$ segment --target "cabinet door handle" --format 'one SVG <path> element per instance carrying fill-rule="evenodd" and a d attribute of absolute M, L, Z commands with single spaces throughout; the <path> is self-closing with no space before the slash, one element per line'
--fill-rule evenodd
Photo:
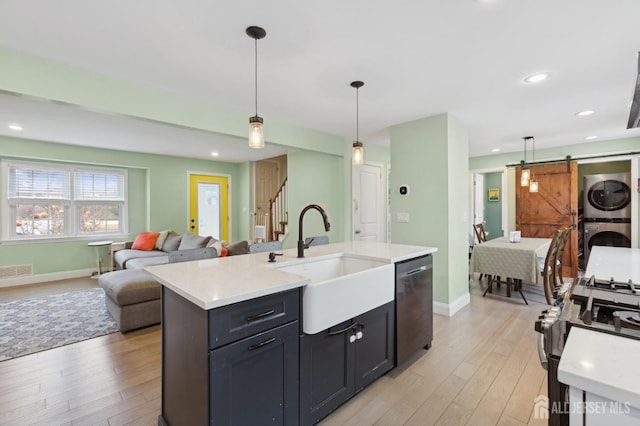
<path fill-rule="evenodd" d="M 268 316 L 274 313 L 275 312 L 273 309 L 259 314 L 258 314 L 247 317 L 246 320 L 248 322 L 253 322 Z"/>
<path fill-rule="evenodd" d="M 274 337 L 263 342 L 249 346 L 247 350 L 252 351 L 260 348 L 274 342 L 277 339 Z"/>
<path fill-rule="evenodd" d="M 355 322 L 352 320 L 351 319 L 351 323 L 346 327 L 342 329 L 334 331 L 329 332 L 328 335 L 331 336 L 332 336 L 344 333 L 350 330 L 354 327 Z"/>

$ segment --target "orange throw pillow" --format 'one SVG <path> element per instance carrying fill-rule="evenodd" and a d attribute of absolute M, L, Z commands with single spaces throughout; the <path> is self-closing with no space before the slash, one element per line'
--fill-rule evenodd
<path fill-rule="evenodd" d="M 153 249 L 158 238 L 160 234 L 159 232 L 141 232 L 136 238 L 133 243 L 131 247 L 133 249 L 141 250 L 145 251 L 149 251 Z"/>
<path fill-rule="evenodd" d="M 219 252 L 218 257 L 223 257 L 227 256 L 228 252 L 228 251 L 227 247 L 223 246 L 221 248 L 220 254 Z"/>

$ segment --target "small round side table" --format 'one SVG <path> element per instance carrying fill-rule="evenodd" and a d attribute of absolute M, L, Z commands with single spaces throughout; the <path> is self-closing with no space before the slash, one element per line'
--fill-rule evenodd
<path fill-rule="evenodd" d="M 101 274 L 101 267 L 102 263 L 101 259 L 100 252 L 101 247 L 109 247 L 109 252 L 114 241 L 95 241 L 97 242 L 92 242 L 88 243 L 88 246 L 97 248 L 96 249 L 96 259 L 98 270 L 97 276 L 98 278 Z M 110 270 L 113 270 L 113 266 L 111 264 L 110 266 Z"/>

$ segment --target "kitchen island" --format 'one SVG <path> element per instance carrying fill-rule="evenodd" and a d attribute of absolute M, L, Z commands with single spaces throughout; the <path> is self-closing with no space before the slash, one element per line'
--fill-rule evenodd
<path fill-rule="evenodd" d="M 429 247 L 359 242 L 345 242 L 311 247 L 304 252 L 306 258 L 298 259 L 296 250 L 285 250 L 275 263 L 268 262 L 268 253 L 263 253 L 149 267 L 145 270 L 163 284 L 162 295 L 162 411 L 159 424 L 260 424 L 268 421 L 273 424 L 310 424 L 319 420 L 299 405 L 305 394 L 300 383 L 305 381 L 303 369 L 313 372 L 320 353 L 315 346 L 319 340 L 309 339 L 313 363 L 300 349 L 300 341 L 306 337 L 337 336 L 344 342 L 345 375 L 362 375 L 365 386 L 394 366 L 395 318 L 393 264 L 407 260 L 431 256 L 438 249 Z M 309 294 L 324 296 L 330 303 L 332 293 L 322 294 L 323 290 L 340 291 L 340 284 L 348 297 L 334 299 L 336 317 L 329 324 L 325 314 L 317 319 L 316 324 L 332 325 L 320 333 L 310 335 L 304 334 L 304 306 L 314 306 Z M 364 285 L 379 272 L 385 277 L 381 284 L 357 298 L 348 294 L 352 285 Z M 336 259 L 344 259 L 342 269 L 327 278 L 316 278 L 323 266 L 335 264 Z M 304 263 L 319 265 L 306 276 L 296 266 Z M 340 384 L 341 403 L 360 389 L 345 392 Z M 334 409 L 330 398 L 319 407 L 327 413 Z M 364 271 L 358 264 L 371 262 Z M 365 358 L 358 361 L 358 352 Z M 316 309 L 319 316 L 324 309 Z"/>

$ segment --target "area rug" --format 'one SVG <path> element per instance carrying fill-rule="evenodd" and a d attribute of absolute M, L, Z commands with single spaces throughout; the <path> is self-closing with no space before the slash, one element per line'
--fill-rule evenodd
<path fill-rule="evenodd" d="M 90 289 L 45 296 L 39 298 L 20 300 L 4 303 L 0 303 L 0 361 L 6 360 L 108 334 L 118 331 L 117 325 L 107 310 L 105 304 L 105 295 L 103 289 L 99 288 Z"/>

